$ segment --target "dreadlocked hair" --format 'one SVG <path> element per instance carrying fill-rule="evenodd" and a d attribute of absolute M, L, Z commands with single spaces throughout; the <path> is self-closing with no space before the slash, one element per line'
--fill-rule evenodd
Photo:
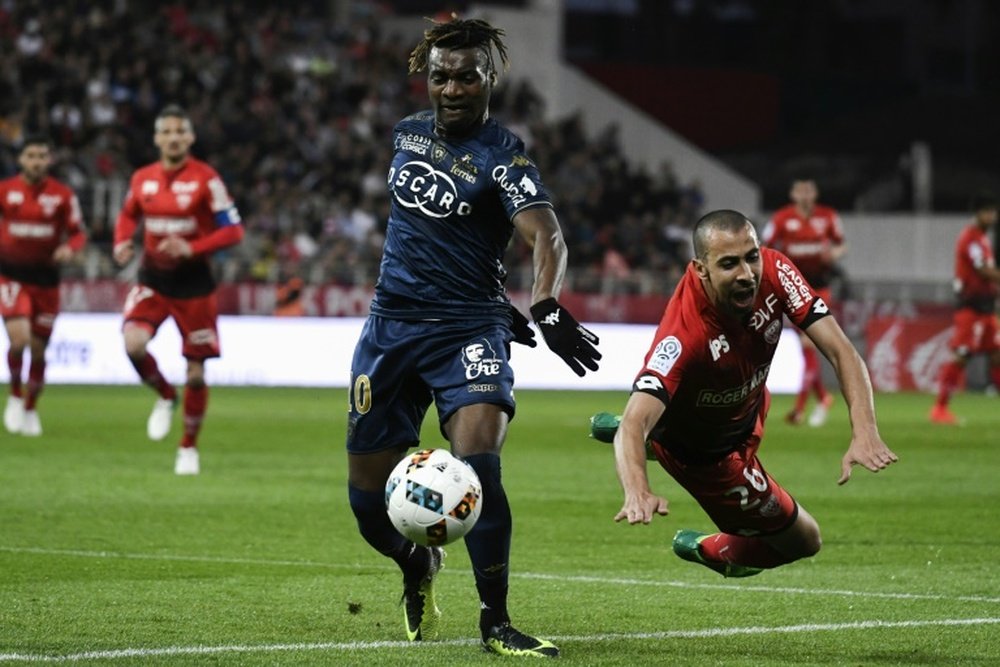
<path fill-rule="evenodd" d="M 507 49 L 502 39 L 505 34 L 504 30 L 494 27 L 484 20 L 478 19 L 459 20 L 453 13 L 451 21 L 443 23 L 434 22 L 434 27 L 425 30 L 423 39 L 411 52 L 409 60 L 409 75 L 425 70 L 431 48 L 436 47 L 451 49 L 472 48 L 482 48 L 486 53 L 491 71 L 496 71 L 493 56 L 493 48 L 495 48 L 500 57 L 504 72 L 509 68 L 509 59 Z"/>

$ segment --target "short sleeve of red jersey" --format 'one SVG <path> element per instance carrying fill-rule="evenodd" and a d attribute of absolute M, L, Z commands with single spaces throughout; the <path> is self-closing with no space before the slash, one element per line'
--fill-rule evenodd
<path fill-rule="evenodd" d="M 816 321 L 831 314 L 829 307 L 811 286 L 791 260 L 779 251 L 769 248 L 762 248 L 762 282 L 770 283 L 778 296 L 783 310 L 792 322 L 802 330 Z M 762 283 L 761 289 L 767 289 Z"/>

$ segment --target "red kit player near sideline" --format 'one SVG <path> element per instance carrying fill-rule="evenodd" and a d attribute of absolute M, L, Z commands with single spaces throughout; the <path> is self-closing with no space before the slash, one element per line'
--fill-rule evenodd
<path fill-rule="evenodd" d="M 60 266 L 82 248 L 86 241 L 78 199 L 71 189 L 48 175 L 52 159 L 49 140 L 37 135 L 25 139 L 18 157 L 21 174 L 0 182 L 0 310 L 10 342 L 7 358 L 10 371 L 10 392 L 4 414 L 4 425 L 9 432 L 38 437 L 43 432 L 35 405 L 44 384 L 46 350 L 60 306 L 59 286 Z M 28 347 L 31 355 L 26 392 L 22 385 L 23 353 Z"/>
<path fill-rule="evenodd" d="M 846 251 L 841 221 L 836 211 L 829 207 L 817 204 L 818 191 L 815 181 L 808 179 L 798 179 L 793 182 L 790 192 L 792 203 L 776 211 L 762 234 L 762 243 L 787 255 L 828 305 L 832 305 L 830 285 L 835 263 Z M 809 337 L 800 333 L 804 366 L 803 381 L 792 410 L 785 419 L 793 424 L 801 424 L 809 394 L 815 391 L 817 402 L 807 422 L 812 426 L 820 426 L 825 422 L 833 397 L 823 384 L 819 358 Z"/>
<path fill-rule="evenodd" d="M 823 301 L 788 258 L 776 250 L 760 247 L 753 224 L 739 212 L 722 210 L 707 214 L 694 226 L 694 258 L 669 301 L 614 436 L 616 467 L 624 492 L 624 504 L 614 519 L 647 525 L 655 514 L 668 514 L 668 500 L 651 492 L 646 472 L 646 441 L 661 464 L 698 502 L 721 531 L 709 535 L 690 530 L 677 531 L 672 544 L 676 555 L 730 577 L 747 576 L 815 554 L 821 546 L 819 527 L 814 519 L 767 473 L 757 455 L 771 398 L 765 384 L 786 316 L 809 336 L 835 368 L 849 411 L 852 428 L 851 441 L 841 463 L 840 485 L 849 481 L 852 465 L 860 464 L 875 473 L 898 460 L 879 436 L 867 368 Z"/>
<path fill-rule="evenodd" d="M 175 464 L 175 474 L 198 474 L 201 468 L 196 444 L 209 397 L 204 374 L 204 360 L 220 356 L 217 322 L 216 286 L 210 262 L 212 253 L 240 242 L 244 232 L 239 214 L 221 178 L 211 166 L 189 155 L 195 136 L 190 120 L 182 108 L 170 105 L 162 110 L 155 121 L 154 141 L 160 152 L 160 160 L 135 171 L 115 228 L 114 258 L 120 265 L 129 262 L 134 254 L 133 237 L 141 221 L 143 228 L 143 254 L 138 283 L 128 294 L 124 309 L 123 333 L 127 355 L 143 381 L 159 394 L 146 426 L 149 438 L 161 441 L 169 432 L 177 394 L 175 388 L 163 377 L 153 356 L 147 350 L 148 343 L 168 316 L 173 318 L 183 338 L 182 352 L 187 361 L 186 380 L 183 402 L 184 430 Z"/>
<path fill-rule="evenodd" d="M 994 252 L 988 233 L 997 222 L 1000 204 L 993 196 L 980 195 L 973 202 L 974 221 L 959 234 L 955 250 L 955 286 L 958 303 L 953 317 L 954 332 L 948 344 L 954 357 L 941 367 L 938 396 L 928 418 L 934 423 L 957 424 L 958 420 L 948 407 L 951 395 L 961 382 L 964 369 L 970 357 L 977 354 L 989 354 L 990 377 L 993 384 L 1000 389 L 1000 329 L 995 312 L 1000 272 L 996 265 Z"/>

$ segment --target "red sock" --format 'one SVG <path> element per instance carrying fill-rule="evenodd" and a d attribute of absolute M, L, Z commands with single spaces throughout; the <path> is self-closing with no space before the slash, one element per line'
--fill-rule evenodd
<path fill-rule="evenodd" d="M 793 560 L 781 554 L 768 545 L 763 539 L 756 537 L 746 537 L 723 533 L 719 533 L 708 536 L 700 544 L 700 549 L 702 554 L 707 560 L 745 566 L 763 568 L 771 568 L 786 564 Z"/>
<path fill-rule="evenodd" d="M 22 379 L 21 379 L 23 359 L 23 352 L 17 353 L 8 350 L 7 358 L 10 374 L 10 392 L 12 396 L 18 397 L 22 397 Z"/>
<path fill-rule="evenodd" d="M 950 361 L 942 365 L 939 376 L 939 389 L 935 405 L 943 407 L 947 406 L 951 395 L 960 383 L 963 369 L 962 365 L 954 361 Z"/>
<path fill-rule="evenodd" d="M 44 387 L 44 379 L 46 364 L 44 358 L 37 360 L 33 358 L 29 366 L 29 372 L 27 386 L 27 393 L 25 401 L 25 410 L 34 410 L 39 395 Z"/>
<path fill-rule="evenodd" d="M 184 432 L 181 443 L 181 447 L 196 447 L 197 439 L 207 407 L 208 397 L 208 390 L 207 386 L 202 385 L 197 387 L 186 386 L 184 393 Z"/>
<path fill-rule="evenodd" d="M 177 394 L 175 389 L 172 384 L 167 381 L 159 370 L 157 362 L 152 354 L 146 353 L 142 360 L 139 362 L 132 361 L 133 365 L 143 382 L 154 389 L 162 398 L 170 400 L 176 399 Z"/>
<path fill-rule="evenodd" d="M 819 363 L 816 355 L 816 351 L 812 348 L 803 348 L 802 352 L 804 365 L 803 374 L 802 387 L 796 398 L 794 409 L 799 412 L 803 410 L 818 376 Z"/>

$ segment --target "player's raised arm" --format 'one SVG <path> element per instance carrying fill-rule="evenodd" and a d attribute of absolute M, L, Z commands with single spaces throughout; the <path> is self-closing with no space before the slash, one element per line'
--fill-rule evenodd
<path fill-rule="evenodd" d="M 521 236 L 533 249 L 534 280 L 533 284 L 531 314 L 539 328 L 547 345 L 579 376 L 585 375 L 587 369 L 596 372 L 601 355 L 596 348 L 600 341 L 596 335 L 581 325 L 557 299 L 564 278 L 567 259 L 566 246 L 554 212 L 548 206 L 537 206 L 519 211 L 513 218 L 513 223 Z"/>
<path fill-rule="evenodd" d="M 852 437 L 849 447 L 842 460 L 842 469 L 838 484 L 844 484 L 850 479 L 852 465 L 859 464 L 876 473 L 899 459 L 883 441 L 879 433 L 875 416 L 873 392 L 868 373 L 863 361 L 858 353 L 834 318 L 826 317 L 813 323 L 805 331 L 834 367 L 848 407 L 852 430 Z"/>
<path fill-rule="evenodd" d="M 614 446 L 616 470 L 625 495 L 623 506 L 614 517 L 615 522 L 625 519 L 631 524 L 642 523 L 647 525 L 655 514 L 668 515 L 668 503 L 665 498 L 655 495 L 650 488 L 647 475 L 645 442 L 664 410 L 664 403 L 654 396 L 636 391 L 630 396 L 614 439 Z"/>

